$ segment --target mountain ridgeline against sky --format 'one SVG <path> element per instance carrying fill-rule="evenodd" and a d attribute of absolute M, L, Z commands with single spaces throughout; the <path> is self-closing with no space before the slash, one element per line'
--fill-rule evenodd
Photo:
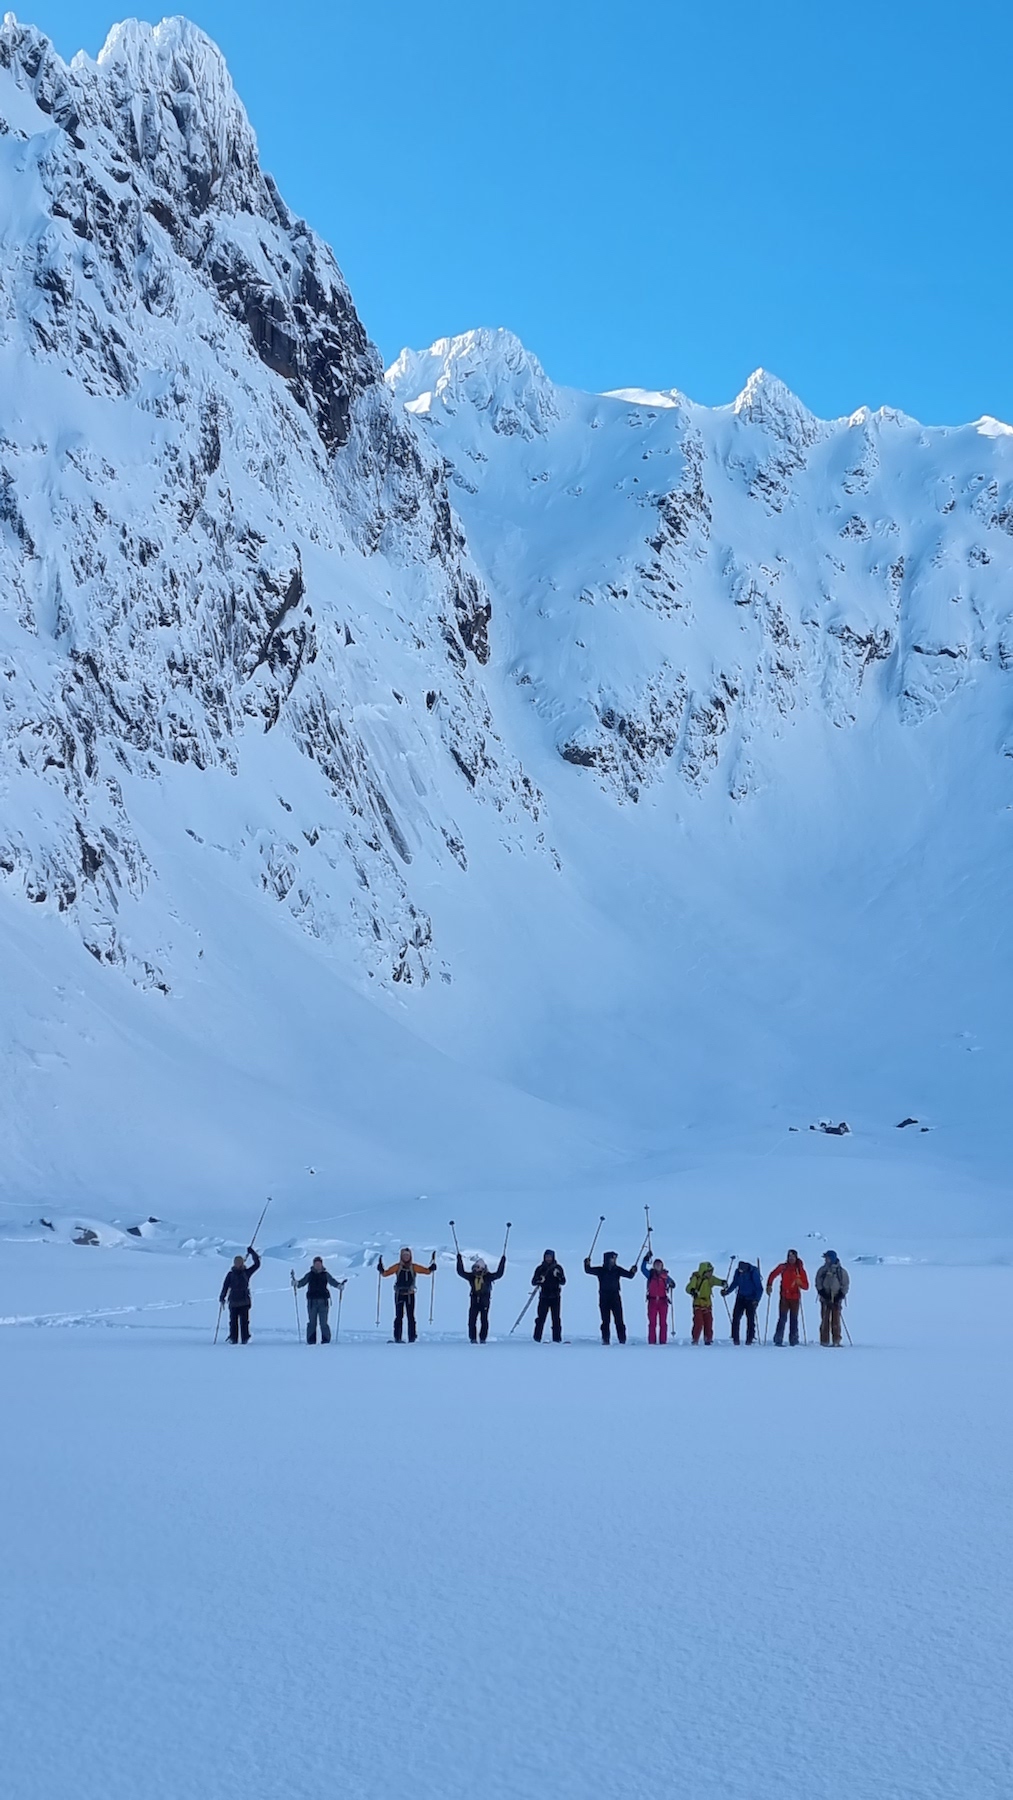
<path fill-rule="evenodd" d="M 708 411 L 676 393 L 561 391 L 509 332 L 473 332 L 400 357 L 386 377 L 331 254 L 261 172 L 254 136 L 215 46 L 184 20 L 118 26 L 98 59 L 63 64 L 43 35 L 8 16 L 0 32 L 0 865 L 6 1190 L 11 1198 L 114 1210 L 123 1197 L 195 1214 L 269 1185 L 303 1207 L 315 1169 L 341 1190 L 386 1195 L 661 1181 L 721 1202 L 732 1155 L 772 1157 L 786 1184 L 824 1181 L 871 1226 L 904 1218 L 889 1196 L 917 1191 L 942 1220 L 956 1180 L 988 1196 L 1000 1180 L 1010 1076 L 1008 924 L 1013 822 L 1013 432 L 992 420 L 943 432 L 887 411 L 823 423 L 772 377 L 757 372 L 732 406 Z M 808 1133 L 822 1117 L 848 1118 L 850 1141 Z"/>

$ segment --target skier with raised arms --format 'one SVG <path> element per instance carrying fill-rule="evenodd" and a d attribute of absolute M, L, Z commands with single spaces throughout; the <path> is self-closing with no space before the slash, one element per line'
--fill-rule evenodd
<path fill-rule="evenodd" d="M 458 1275 L 469 1283 L 469 1294 L 468 1336 L 471 1343 L 487 1341 L 489 1329 L 489 1315 L 492 1292 L 492 1284 L 502 1278 L 506 1267 L 505 1252 L 501 1257 L 495 1271 L 490 1271 L 485 1259 L 477 1255 L 472 1258 L 471 1269 L 466 1269 L 459 1250 L 456 1261 Z"/>
<path fill-rule="evenodd" d="M 605 1251 L 601 1265 L 592 1265 L 588 1256 L 584 1260 L 585 1272 L 597 1278 L 599 1286 L 599 1306 L 602 1344 L 607 1345 L 611 1342 L 610 1326 L 614 1323 L 619 1344 L 626 1344 L 626 1330 L 623 1313 L 621 1294 L 621 1280 L 634 1278 L 637 1272 L 635 1266 L 628 1269 L 619 1265 L 616 1251 Z"/>
<path fill-rule="evenodd" d="M 416 1280 L 417 1275 L 435 1274 L 437 1264 L 434 1258 L 428 1266 L 415 1263 L 410 1247 L 402 1247 L 397 1262 L 385 1268 L 382 1256 L 377 1257 L 377 1265 L 380 1275 L 386 1278 L 395 1277 L 395 1314 L 393 1334 L 393 1342 L 402 1343 L 404 1322 L 407 1317 L 409 1344 L 417 1340 L 417 1330 L 415 1312 Z"/>
<path fill-rule="evenodd" d="M 232 1266 L 225 1276 L 220 1295 L 219 1306 L 229 1303 L 229 1342 L 248 1344 L 250 1340 L 250 1313 L 252 1301 L 250 1281 L 261 1265 L 261 1259 L 252 1245 L 246 1252 L 253 1259 L 249 1267 L 241 1255 L 235 1256 Z"/>

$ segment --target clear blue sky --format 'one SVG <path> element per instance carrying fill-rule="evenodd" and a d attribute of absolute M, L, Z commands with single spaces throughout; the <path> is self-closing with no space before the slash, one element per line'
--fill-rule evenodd
<path fill-rule="evenodd" d="M 731 399 L 757 364 L 775 371 L 816 410 L 832 416 L 863 404 L 896 404 L 927 422 L 956 423 L 989 412 L 1013 421 L 1011 348 L 1013 11 L 1008 0 L 854 0 L 844 7 L 805 0 L 498 0 L 289 0 L 286 5 L 194 0 L 191 16 L 221 44 L 259 136 L 263 158 L 288 200 L 333 244 L 367 326 L 386 356 L 477 324 L 511 326 L 558 380 L 598 390 L 617 385 L 676 386 L 709 404 Z M 67 56 L 80 46 L 95 54 L 115 17 L 115 2 L 35 0 L 34 20 Z"/>

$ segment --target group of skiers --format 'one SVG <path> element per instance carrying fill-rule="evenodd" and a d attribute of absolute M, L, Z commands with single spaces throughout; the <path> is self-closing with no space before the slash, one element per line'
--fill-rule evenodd
<path fill-rule="evenodd" d="M 685 1285 L 692 1302 L 692 1343 L 710 1345 L 714 1340 L 713 1301 L 715 1289 L 725 1298 L 735 1295 L 730 1317 L 732 1343 L 740 1345 L 743 1322 L 747 1346 L 758 1340 L 757 1313 L 762 1298 L 779 1282 L 778 1311 L 773 1343 L 797 1345 L 803 1292 L 809 1289 L 809 1278 L 797 1251 L 793 1248 L 763 1281 L 760 1266 L 743 1259 L 723 1280 L 710 1261 L 702 1260 Z M 416 1298 L 417 1277 L 436 1274 L 436 1256 L 427 1264 L 417 1263 L 407 1245 L 389 1267 L 377 1257 L 378 1281 L 394 1278 L 394 1343 L 417 1341 Z M 628 1341 L 620 1283 L 636 1278 L 637 1266 L 623 1267 L 614 1251 L 607 1251 L 597 1266 L 585 1257 L 584 1272 L 597 1279 L 602 1344 L 610 1345 L 613 1327 L 619 1344 Z M 566 1283 L 566 1273 L 550 1247 L 533 1272 L 531 1295 L 514 1328 L 537 1296 L 533 1339 L 541 1343 L 546 1323 L 551 1321 L 552 1342 L 562 1343 L 562 1290 Z M 506 1270 L 506 1248 L 494 1270 L 477 1254 L 467 1268 L 458 1247 L 455 1268 L 469 1288 L 468 1331 L 470 1343 L 487 1343 L 493 1287 Z M 820 1344 L 839 1347 L 842 1340 L 842 1311 L 851 1281 L 836 1252 L 828 1249 L 814 1279 L 821 1310 Z M 331 1342 L 329 1315 L 332 1289 L 342 1296 L 346 1282 L 332 1276 L 319 1255 L 299 1280 L 291 1273 L 293 1292 L 306 1289 L 308 1344 Z M 219 1306 L 229 1308 L 229 1343 L 250 1342 L 251 1279 L 262 1264 L 252 1245 L 247 1252 L 251 1262 L 238 1255 L 223 1282 Z M 648 1249 L 639 1266 L 645 1280 L 649 1345 L 667 1344 L 670 1310 L 674 1324 L 674 1281 L 662 1260 Z"/>

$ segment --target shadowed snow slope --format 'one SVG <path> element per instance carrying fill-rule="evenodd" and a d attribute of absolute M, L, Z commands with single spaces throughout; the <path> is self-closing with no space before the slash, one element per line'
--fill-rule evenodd
<path fill-rule="evenodd" d="M 0 928 L 6 1200 L 102 1217 L 165 1212 L 195 1230 L 269 1186 L 294 1226 L 319 1203 L 314 1180 L 377 1205 L 412 1195 L 507 1195 L 674 1192 L 706 1213 L 765 1170 L 758 1201 L 828 1180 L 839 1208 L 895 1230 L 1002 1231 L 1010 993 L 1006 922 L 1013 824 L 1013 438 L 997 423 L 933 432 L 893 413 L 819 422 L 774 378 L 757 373 L 733 407 L 708 412 L 676 394 L 589 396 L 559 389 L 509 333 L 479 332 L 402 355 L 386 381 L 333 257 L 262 174 L 252 131 L 215 46 L 184 20 L 117 27 L 99 58 L 62 63 L 44 36 L 8 16 L 0 32 Z M 804 1149 L 789 1128 L 844 1118 L 853 1134 Z"/>

